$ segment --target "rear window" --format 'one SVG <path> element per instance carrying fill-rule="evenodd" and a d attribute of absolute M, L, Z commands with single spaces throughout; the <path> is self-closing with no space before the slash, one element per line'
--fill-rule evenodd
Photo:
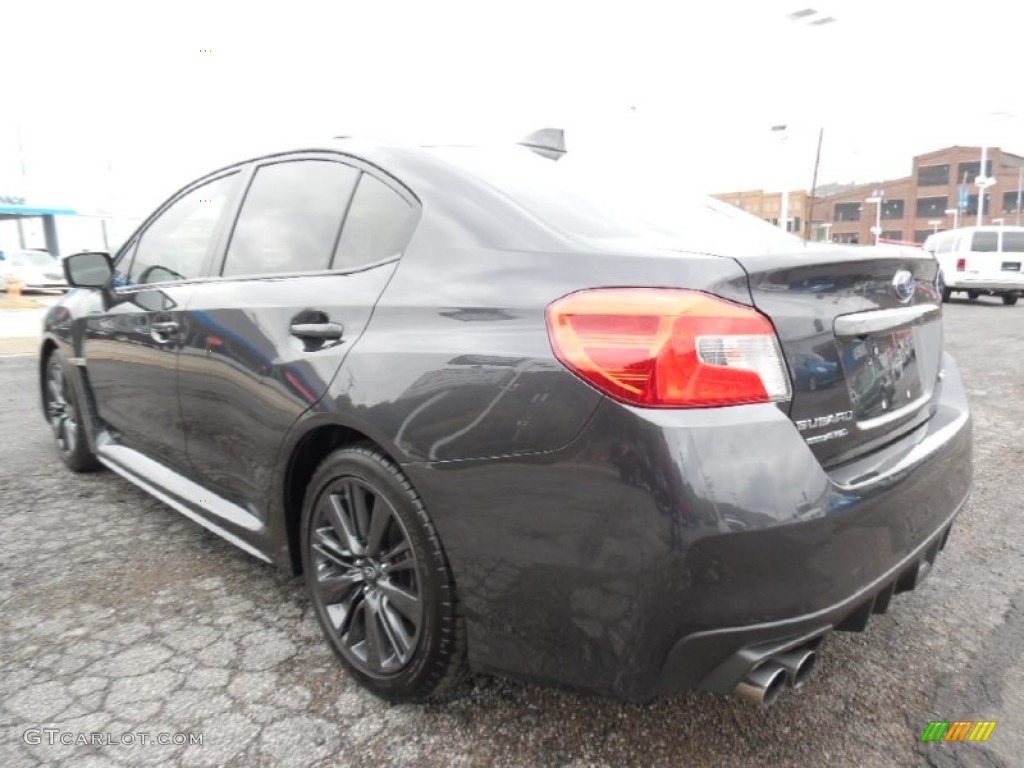
<path fill-rule="evenodd" d="M 1024 252 L 1024 232 L 1003 232 L 1003 252 L 1010 252 L 1019 253 Z"/>
<path fill-rule="evenodd" d="M 551 161 L 521 147 L 500 149 L 440 147 L 432 151 L 502 193 L 538 219 L 563 232 L 586 238 L 594 242 L 607 241 L 610 247 L 623 247 L 622 241 L 639 239 L 669 247 L 714 253 L 787 250 L 804 245 L 804 241 L 729 204 L 682 189 L 676 177 L 631 164 L 608 167 L 607 158 L 586 158 L 582 153 Z"/>
<path fill-rule="evenodd" d="M 971 250 L 975 252 L 996 252 L 998 249 L 998 232 L 974 232 L 972 240 Z"/>

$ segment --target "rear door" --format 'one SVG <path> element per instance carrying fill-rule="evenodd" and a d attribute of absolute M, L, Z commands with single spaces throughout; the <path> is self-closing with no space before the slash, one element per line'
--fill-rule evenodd
<path fill-rule="evenodd" d="M 749 273 L 752 297 L 756 305 L 772 319 L 780 338 L 795 386 L 790 416 L 819 460 L 826 465 L 841 462 L 876 448 L 927 420 L 936 391 L 942 352 L 941 303 L 935 285 L 938 264 L 925 251 L 868 247 L 853 249 L 809 246 L 788 256 L 783 254 L 737 258 Z M 814 370 L 803 369 L 813 360 Z"/>
<path fill-rule="evenodd" d="M 1002 278 L 999 245 L 1000 234 L 998 230 L 981 230 L 973 232 L 970 238 L 965 268 L 968 280 L 987 284 L 991 281 L 997 281 Z"/>
<path fill-rule="evenodd" d="M 195 290 L 184 314 L 184 338 L 179 367 L 179 393 L 189 459 L 199 482 L 262 519 L 262 499 L 267 496 L 280 442 L 298 415 L 315 406 L 369 320 L 374 305 L 391 276 L 418 213 L 418 204 L 407 190 L 356 162 L 328 154 L 307 154 L 267 160 L 254 168 L 232 232 L 225 235 L 218 275 Z"/>

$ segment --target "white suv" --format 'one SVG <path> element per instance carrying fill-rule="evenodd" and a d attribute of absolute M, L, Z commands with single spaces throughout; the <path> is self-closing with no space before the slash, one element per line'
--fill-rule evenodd
<path fill-rule="evenodd" d="M 1024 290 L 1024 227 L 1006 226 L 981 226 L 956 229 L 934 234 L 925 241 L 924 248 L 935 256 L 939 263 L 943 300 L 947 302 L 954 291 L 966 292 L 971 300 L 982 294 L 1001 295 L 1004 304 L 1014 305 Z"/>

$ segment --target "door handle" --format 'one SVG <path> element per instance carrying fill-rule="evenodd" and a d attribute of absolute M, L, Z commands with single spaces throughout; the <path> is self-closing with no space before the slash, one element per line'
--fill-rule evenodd
<path fill-rule="evenodd" d="M 294 323 L 290 325 L 290 334 L 301 339 L 332 340 L 336 340 L 341 338 L 343 334 L 343 327 L 340 323 L 330 322 L 324 322 L 320 323 Z"/>
<path fill-rule="evenodd" d="M 151 331 L 156 334 L 169 335 L 177 332 L 179 328 L 178 322 L 174 321 L 161 321 L 151 323 Z"/>

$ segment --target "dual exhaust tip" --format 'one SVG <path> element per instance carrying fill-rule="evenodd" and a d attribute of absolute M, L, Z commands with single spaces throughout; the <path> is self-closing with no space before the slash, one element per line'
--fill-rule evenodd
<path fill-rule="evenodd" d="M 741 682 L 734 688 L 734 694 L 749 702 L 766 707 L 773 704 L 787 684 L 794 688 L 799 688 L 808 680 L 816 661 L 816 652 L 809 648 L 799 648 L 772 657 L 749 672 Z"/>

